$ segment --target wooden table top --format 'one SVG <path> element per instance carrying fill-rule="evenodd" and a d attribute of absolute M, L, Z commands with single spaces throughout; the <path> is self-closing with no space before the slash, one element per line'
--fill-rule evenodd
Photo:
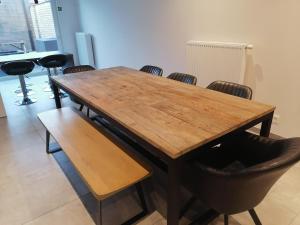
<path fill-rule="evenodd" d="M 275 107 L 195 86 L 186 84 L 162 77 L 154 76 L 135 70 L 123 67 L 117 67 L 108 69 L 71 74 L 52 78 L 54 82 L 66 90 L 105 114 L 143 139 L 165 153 L 172 158 L 176 158 L 192 150 L 218 138 L 274 111 Z"/>

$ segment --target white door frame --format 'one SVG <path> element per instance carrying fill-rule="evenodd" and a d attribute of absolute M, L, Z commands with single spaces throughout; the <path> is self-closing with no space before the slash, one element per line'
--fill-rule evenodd
<path fill-rule="evenodd" d="M 54 21 L 54 25 L 56 33 L 57 43 L 58 41 L 58 47 L 59 51 L 64 52 L 64 46 L 63 41 L 61 35 L 61 26 L 59 22 L 58 12 L 58 8 L 60 5 L 58 0 L 50 0 L 51 4 L 53 17 Z"/>

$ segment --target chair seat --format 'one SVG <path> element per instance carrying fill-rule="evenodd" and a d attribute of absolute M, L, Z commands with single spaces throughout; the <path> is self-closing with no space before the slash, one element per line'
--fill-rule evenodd
<path fill-rule="evenodd" d="M 242 170 L 246 168 L 246 166 L 241 162 L 237 160 L 238 161 L 235 161 L 228 165 L 223 169 L 223 171 L 228 172 L 233 172 Z"/>
<path fill-rule="evenodd" d="M 271 188 L 282 175 L 292 166 L 300 160 L 300 138 L 295 138 L 275 140 L 244 132 L 240 134 L 230 138 L 223 142 L 220 146 L 206 149 L 200 149 L 197 157 L 189 161 L 185 166 L 183 181 L 184 186 L 200 199 L 204 204 L 222 214 L 229 215 L 248 211 L 254 215 L 253 210 L 265 197 Z"/>
<path fill-rule="evenodd" d="M 200 152 L 197 156 L 197 158 L 190 161 L 188 165 L 193 165 L 197 167 L 197 164 L 199 164 L 207 166 L 216 169 L 221 170 L 225 169 L 232 164 L 236 162 L 242 163 L 231 154 L 227 151 L 223 149 L 220 147 L 212 147 L 214 148 L 210 148 L 202 150 Z"/>

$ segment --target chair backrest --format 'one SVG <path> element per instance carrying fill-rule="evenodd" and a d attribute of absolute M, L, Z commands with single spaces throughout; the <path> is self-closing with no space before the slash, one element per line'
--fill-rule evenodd
<path fill-rule="evenodd" d="M 66 68 L 63 70 L 63 74 L 74 73 L 83 72 L 88 71 L 95 70 L 95 68 L 89 65 L 81 65 L 79 66 L 75 66 Z"/>
<path fill-rule="evenodd" d="M 76 73 L 82 72 L 95 70 L 95 68 L 89 65 L 81 65 L 79 66 L 75 66 L 66 68 L 63 70 L 63 74 Z M 82 104 L 75 96 L 71 95 L 69 95 L 70 99 L 74 102 L 78 104 Z"/>
<path fill-rule="evenodd" d="M 46 68 L 53 68 L 62 67 L 66 65 L 67 61 L 67 56 L 63 54 L 54 54 L 56 55 L 51 55 L 44 57 L 39 60 L 38 59 L 38 64 Z"/>
<path fill-rule="evenodd" d="M 213 90 L 236 96 L 243 98 L 250 99 L 252 99 L 252 90 L 250 87 L 243 85 L 231 82 L 223 81 L 216 81 L 212 83 L 206 88 Z"/>
<path fill-rule="evenodd" d="M 13 62 L 8 62 L 1 65 L 1 70 L 8 75 L 24 75 L 30 73 L 34 68 L 35 64 L 31 61 L 17 61 Z"/>
<path fill-rule="evenodd" d="M 278 179 L 291 167 L 300 160 L 300 138 L 285 139 L 279 140 L 274 140 L 247 133 L 243 133 L 240 137 L 235 137 L 231 144 L 234 153 L 248 166 L 239 169 L 227 171 L 206 166 L 202 163 L 195 163 L 193 173 L 197 175 L 198 184 L 196 184 L 197 194 L 205 204 L 221 213 L 230 215 L 246 211 L 255 207 L 261 202 Z"/>
<path fill-rule="evenodd" d="M 148 73 L 153 75 L 162 76 L 163 72 L 163 69 L 159 67 L 150 65 L 147 65 L 143 67 L 140 70 L 140 71 Z"/>
<path fill-rule="evenodd" d="M 197 83 L 197 78 L 194 76 L 189 74 L 179 73 L 174 73 L 170 74 L 167 78 L 171 79 L 185 83 L 193 85 L 196 85 Z"/>

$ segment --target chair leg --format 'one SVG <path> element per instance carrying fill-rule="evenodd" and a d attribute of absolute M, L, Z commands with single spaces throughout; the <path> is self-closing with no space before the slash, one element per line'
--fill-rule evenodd
<path fill-rule="evenodd" d="M 256 213 L 254 209 L 250 209 L 252 210 L 249 210 L 249 212 L 255 224 L 256 225 L 262 225 L 262 224 Z"/>
<path fill-rule="evenodd" d="M 229 225 L 229 216 L 225 214 L 224 217 L 224 225 Z"/>
<path fill-rule="evenodd" d="M 90 110 L 87 106 L 87 116 L 88 118 L 90 114 Z"/>
<path fill-rule="evenodd" d="M 82 111 L 84 106 L 85 105 L 81 104 L 79 110 Z"/>
<path fill-rule="evenodd" d="M 102 225 L 102 205 L 101 201 L 98 201 L 97 203 L 96 218 L 96 225 Z"/>

